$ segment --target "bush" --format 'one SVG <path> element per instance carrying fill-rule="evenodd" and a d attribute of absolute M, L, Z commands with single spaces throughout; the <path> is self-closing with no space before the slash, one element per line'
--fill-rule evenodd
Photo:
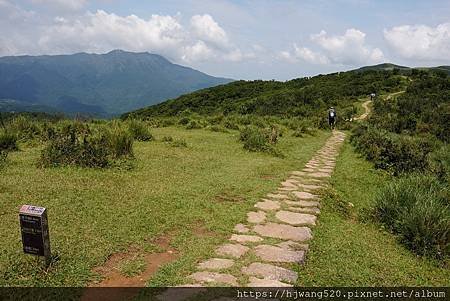
<path fill-rule="evenodd" d="M 57 133 L 46 147 L 42 151 L 39 165 L 43 167 L 61 166 L 68 165 L 74 165 L 84 167 L 106 167 L 108 164 L 108 152 L 107 143 L 104 137 L 99 138 L 93 137 L 86 133 L 81 134 L 74 126 L 69 126 L 62 131 Z"/>
<path fill-rule="evenodd" d="M 228 130 L 225 128 L 219 125 L 213 125 L 209 127 L 210 130 L 214 132 L 219 132 L 228 133 Z"/>
<path fill-rule="evenodd" d="M 128 157 L 132 157 L 133 153 L 132 148 L 133 140 L 128 131 L 121 127 L 117 123 L 113 123 L 110 129 L 100 128 L 100 132 L 94 134 L 86 124 L 74 123 L 72 124 L 66 124 L 63 128 L 54 130 L 53 136 L 49 143 L 42 151 L 39 166 L 46 167 L 72 165 L 83 167 L 95 167 L 102 168 L 108 166 L 113 160 Z"/>
<path fill-rule="evenodd" d="M 41 130 L 38 123 L 30 118 L 26 117 L 22 115 L 19 115 L 10 121 L 9 126 L 12 131 L 15 132 L 19 140 L 28 140 L 33 139 L 40 136 L 41 134 Z"/>
<path fill-rule="evenodd" d="M 239 139 L 243 142 L 244 149 L 255 152 L 267 152 L 277 156 L 284 157 L 274 146 L 277 142 L 279 133 L 274 126 L 270 129 L 262 129 L 252 126 L 247 126 L 241 130 Z"/>
<path fill-rule="evenodd" d="M 4 131 L 0 131 L 0 151 L 11 151 L 16 150 L 18 149 L 17 144 L 17 136 L 14 134 L 10 132 Z"/>
<path fill-rule="evenodd" d="M 0 169 L 5 165 L 7 158 L 8 152 L 4 150 L 0 150 Z"/>
<path fill-rule="evenodd" d="M 153 140 L 153 136 L 150 132 L 146 125 L 143 121 L 135 120 L 132 120 L 128 121 L 128 129 L 130 132 L 133 138 L 134 139 L 138 141 L 149 141 Z"/>
<path fill-rule="evenodd" d="M 195 120 L 191 120 L 187 123 L 186 128 L 187 129 L 199 129 L 203 127 L 201 123 L 199 121 Z"/>
<path fill-rule="evenodd" d="M 110 128 L 107 132 L 106 137 L 110 154 L 114 158 L 129 157 L 133 157 L 133 139 L 129 132 L 124 129 L 118 122 L 113 122 Z"/>
<path fill-rule="evenodd" d="M 169 144 L 173 147 L 186 147 L 188 146 L 186 141 L 183 139 L 176 139 L 174 140 Z"/>
<path fill-rule="evenodd" d="M 396 175 L 416 171 L 422 171 L 428 169 L 428 155 L 433 150 L 434 144 L 431 140 L 421 137 L 413 137 L 405 135 L 400 135 L 387 132 L 387 131 L 364 125 L 357 127 L 352 134 L 351 141 L 356 147 L 358 151 L 365 155 L 367 159 L 375 163 L 376 167 L 390 171 Z"/>
<path fill-rule="evenodd" d="M 419 175 L 411 175 L 407 177 L 400 178 L 390 183 L 380 191 L 376 198 L 376 205 L 374 210 L 376 219 L 386 225 L 389 230 L 399 235 L 402 243 L 418 254 L 439 258 L 448 258 L 450 245 L 450 197 L 448 183 L 445 185 L 439 182 L 435 177 Z"/>
<path fill-rule="evenodd" d="M 164 136 L 162 139 L 163 142 L 172 142 L 174 140 L 172 136 Z"/>
<path fill-rule="evenodd" d="M 438 177 L 441 181 L 446 182 L 450 182 L 450 146 L 447 144 L 444 145 L 434 152 L 430 154 L 429 159 L 429 163 L 430 171 Z"/>

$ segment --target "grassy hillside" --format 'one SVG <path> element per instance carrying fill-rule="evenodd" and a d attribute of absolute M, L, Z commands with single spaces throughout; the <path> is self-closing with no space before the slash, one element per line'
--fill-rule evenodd
<path fill-rule="evenodd" d="M 303 117 L 322 116 L 329 106 L 336 106 L 341 117 L 349 117 L 354 110 L 353 103 L 359 98 L 374 92 L 379 93 L 397 91 L 406 84 L 405 78 L 390 71 L 368 71 L 363 73 L 355 72 L 344 72 L 297 79 L 285 82 L 269 81 L 239 81 L 211 88 L 200 90 L 160 104 L 135 111 L 121 116 L 125 118 L 144 118 L 158 116 L 174 116 L 184 111 L 189 111 L 204 115 L 219 114 L 238 114 L 273 115 L 283 117 Z"/>

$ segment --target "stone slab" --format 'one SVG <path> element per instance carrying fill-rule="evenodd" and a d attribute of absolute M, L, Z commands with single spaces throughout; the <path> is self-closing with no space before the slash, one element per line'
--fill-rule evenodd
<path fill-rule="evenodd" d="M 291 193 L 298 199 L 303 200 L 309 200 L 316 199 L 319 197 L 316 195 L 308 192 L 300 191 L 295 191 Z"/>
<path fill-rule="evenodd" d="M 312 214 L 316 215 L 320 214 L 320 209 L 316 207 L 288 207 L 287 210 L 295 212 L 304 213 Z"/>
<path fill-rule="evenodd" d="M 249 247 L 238 244 L 224 244 L 216 249 L 216 254 L 222 256 L 227 256 L 235 258 L 239 258 L 245 254 L 249 249 Z"/>
<path fill-rule="evenodd" d="M 302 200 L 296 201 L 286 200 L 285 203 L 292 206 L 307 207 L 320 207 L 320 203 L 316 201 L 308 201 Z"/>
<path fill-rule="evenodd" d="M 288 250 L 283 248 L 271 245 L 259 245 L 254 248 L 255 255 L 259 257 L 264 261 L 274 262 L 293 263 L 303 263 L 305 258 L 305 251 L 301 250 L 297 251 L 292 250 Z"/>
<path fill-rule="evenodd" d="M 250 230 L 246 225 L 242 224 L 237 224 L 236 226 L 235 224 L 234 230 L 235 232 L 242 233 L 248 233 Z"/>
<path fill-rule="evenodd" d="M 209 283 L 226 284 L 234 286 L 238 286 L 237 278 L 231 275 L 214 272 L 208 272 L 204 271 L 202 272 L 197 272 L 189 276 L 192 279 L 199 282 L 204 283 Z"/>
<path fill-rule="evenodd" d="M 253 235 L 242 235 L 232 234 L 231 238 L 230 239 L 231 241 L 235 241 L 241 243 L 255 242 L 259 242 L 263 240 L 263 238 Z"/>
<path fill-rule="evenodd" d="M 241 270 L 243 274 L 259 277 L 272 280 L 283 281 L 291 283 L 295 283 L 298 277 L 297 273 L 291 270 L 269 264 L 261 263 L 256 262 L 251 264 L 247 267 L 243 267 Z"/>
<path fill-rule="evenodd" d="M 266 213 L 263 211 L 259 211 L 257 212 L 248 212 L 247 215 L 247 221 L 250 223 L 254 223 L 258 224 L 264 222 L 266 218 Z"/>
<path fill-rule="evenodd" d="M 234 265 L 234 261 L 230 259 L 215 258 L 211 258 L 198 264 L 198 269 L 203 270 L 218 270 L 225 269 L 229 268 Z"/>
<path fill-rule="evenodd" d="M 317 217 L 315 215 L 309 214 L 299 213 L 281 210 L 276 213 L 276 218 L 281 221 L 288 224 L 293 225 L 302 225 L 315 226 Z"/>
<path fill-rule="evenodd" d="M 255 206 L 257 208 L 268 211 L 271 210 L 276 210 L 280 208 L 280 203 L 277 201 L 263 199 L 263 201 L 257 203 Z"/>
<path fill-rule="evenodd" d="M 254 277 L 250 277 L 250 281 L 247 286 L 250 287 L 268 287 L 272 288 L 279 287 L 292 287 L 292 285 L 281 282 L 276 280 L 266 279 L 262 279 Z"/>
<path fill-rule="evenodd" d="M 262 236 L 283 239 L 287 240 L 302 241 L 306 241 L 312 239 L 312 234 L 311 230 L 307 227 L 297 227 L 289 225 L 274 223 L 268 223 L 264 225 L 258 225 L 254 226 L 253 230 Z"/>

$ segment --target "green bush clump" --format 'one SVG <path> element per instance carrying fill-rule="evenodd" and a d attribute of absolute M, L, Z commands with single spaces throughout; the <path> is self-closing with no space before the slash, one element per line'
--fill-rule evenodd
<path fill-rule="evenodd" d="M 8 152 L 4 150 L 0 150 L 0 170 L 5 164 L 7 159 L 8 153 Z"/>
<path fill-rule="evenodd" d="M 273 146 L 277 143 L 279 135 L 279 130 L 275 127 L 268 129 L 261 129 L 254 126 L 246 126 L 240 131 L 240 135 L 239 139 L 243 144 L 244 149 L 255 152 L 267 152 L 272 154 L 278 156 L 282 157 L 282 154 Z"/>
<path fill-rule="evenodd" d="M 133 138 L 127 130 L 117 122 L 114 122 L 109 128 L 109 129 L 106 133 L 106 138 L 109 151 L 110 155 L 114 158 L 129 157 L 133 157 Z"/>
<path fill-rule="evenodd" d="M 154 139 L 153 135 L 150 132 L 147 126 L 143 121 L 133 119 L 128 121 L 128 129 L 130 132 L 133 138 L 134 139 L 138 141 L 150 141 Z"/>
<path fill-rule="evenodd" d="M 389 230 L 399 235 L 401 242 L 419 255 L 424 255 L 442 259 L 447 258 L 450 254 L 450 194 L 448 184 L 444 184 L 438 181 L 435 177 L 423 175 L 410 175 L 406 177 L 399 178 L 385 186 L 379 193 L 376 198 L 376 204 L 374 209 L 375 217 L 377 220 L 386 225 Z"/>
<path fill-rule="evenodd" d="M 429 167 L 430 171 L 438 177 L 441 181 L 446 182 L 450 182 L 450 145 L 446 144 L 430 154 L 429 159 Z"/>
<path fill-rule="evenodd" d="M 103 168 L 108 166 L 116 159 L 132 157 L 133 153 L 132 147 L 133 143 L 133 139 L 127 130 L 115 123 L 108 129 L 104 128 L 99 129 L 99 133 L 94 133 L 86 124 L 76 123 L 71 124 L 67 124 L 60 129 L 56 129 L 52 134 L 52 138 L 42 152 L 40 158 L 39 165 L 43 167 L 50 167 L 72 165 L 83 167 Z"/>
<path fill-rule="evenodd" d="M 39 137 L 41 134 L 41 130 L 40 126 L 38 122 L 33 120 L 32 119 L 22 115 L 18 115 L 9 122 L 9 127 L 11 131 L 15 132 L 19 140 L 30 140 Z"/>
<path fill-rule="evenodd" d="M 183 139 L 175 139 L 169 144 L 173 147 L 186 147 L 188 146 L 186 141 Z"/>
<path fill-rule="evenodd" d="M 74 165 L 84 167 L 106 167 L 108 164 L 107 141 L 102 137 L 92 137 L 87 131 L 83 132 L 79 132 L 75 126 L 69 125 L 54 134 L 53 138 L 43 150 L 40 158 L 39 165 L 43 167 L 50 167 L 70 165 Z"/>
<path fill-rule="evenodd" d="M 394 133 L 390 133 L 385 130 L 363 125 L 358 127 L 354 130 L 350 141 L 355 145 L 357 150 L 366 156 L 367 159 L 375 163 L 376 167 L 390 171 L 395 175 L 410 172 L 428 170 L 428 156 L 435 146 L 432 141 L 423 137 L 413 137 L 406 135 L 399 135 Z"/>
<path fill-rule="evenodd" d="M 199 129 L 203 127 L 201 123 L 198 121 L 194 119 L 192 120 L 191 120 L 187 123 L 186 128 L 187 129 Z"/>
<path fill-rule="evenodd" d="M 13 151 L 18 149 L 17 144 L 17 137 L 15 134 L 8 131 L 0 131 L 0 151 Z"/>
<path fill-rule="evenodd" d="M 165 136 L 160 139 L 164 142 L 172 142 L 174 140 L 172 136 Z"/>

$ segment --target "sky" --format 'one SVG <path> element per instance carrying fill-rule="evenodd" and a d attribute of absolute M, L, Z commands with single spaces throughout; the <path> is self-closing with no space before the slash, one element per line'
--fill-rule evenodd
<path fill-rule="evenodd" d="M 115 49 L 137 52 L 148 52 L 163 55 L 172 62 L 194 68 L 212 75 L 238 79 L 267 79 L 286 80 L 299 77 L 346 70 L 386 62 L 414 67 L 421 66 L 450 65 L 450 1 L 378 0 L 241 0 L 96 0 L 0 0 L 0 56 L 19 55 L 70 54 L 79 52 L 105 53 Z"/>

